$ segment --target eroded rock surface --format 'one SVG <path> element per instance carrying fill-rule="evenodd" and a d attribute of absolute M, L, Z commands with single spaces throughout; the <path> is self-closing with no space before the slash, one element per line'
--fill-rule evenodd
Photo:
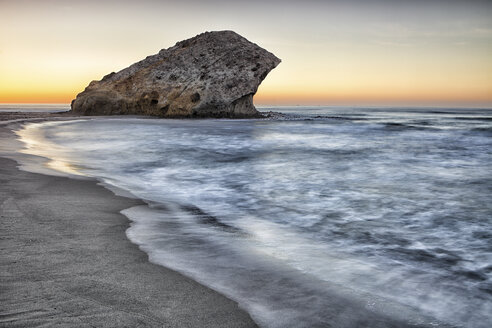
<path fill-rule="evenodd" d="M 101 81 L 92 81 L 72 102 L 72 113 L 82 115 L 150 115 L 164 117 L 254 117 L 259 115 L 253 104 L 253 97 L 262 81 L 272 69 L 281 62 L 276 56 L 232 31 L 219 31 L 217 32 L 206 32 L 189 39 L 179 42 L 175 46 L 162 50 L 157 54 L 146 58 L 116 73 L 107 74 Z"/>

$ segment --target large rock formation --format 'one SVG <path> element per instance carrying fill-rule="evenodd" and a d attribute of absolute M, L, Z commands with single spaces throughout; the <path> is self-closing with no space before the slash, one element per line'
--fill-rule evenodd
<path fill-rule="evenodd" d="M 269 72 L 279 64 L 280 60 L 276 56 L 232 31 L 220 31 L 203 33 L 190 39 L 179 42 L 173 47 L 161 50 L 158 54 L 146 58 L 118 72 L 109 74 L 99 81 L 92 81 L 72 102 L 72 113 L 80 115 L 120 115 L 124 114 L 141 115 L 151 115 L 163 117 L 254 117 L 259 115 L 253 104 L 253 96 L 257 91 L 259 85 Z"/>

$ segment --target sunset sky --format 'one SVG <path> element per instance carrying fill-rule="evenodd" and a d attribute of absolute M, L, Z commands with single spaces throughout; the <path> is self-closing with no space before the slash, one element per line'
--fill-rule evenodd
<path fill-rule="evenodd" d="M 170 1 L 144 0 L 136 1 L 0 0 L 0 103 L 29 102 L 68 103 L 91 81 L 118 70 L 187 38 L 208 30 L 233 30 L 277 55 L 283 61 L 263 82 L 255 99 L 256 105 L 367 105 L 492 107 L 492 1 L 440 1 L 436 0 L 390 1 L 315 1 L 277 1 L 273 0 L 225 1 Z"/>

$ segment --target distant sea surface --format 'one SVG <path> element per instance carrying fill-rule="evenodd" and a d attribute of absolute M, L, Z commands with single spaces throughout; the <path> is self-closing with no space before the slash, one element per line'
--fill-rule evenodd
<path fill-rule="evenodd" d="M 239 302 L 260 325 L 267 327 L 315 327 L 330 324 L 336 327 L 356 327 L 357 309 L 367 310 L 412 324 L 428 326 L 489 327 L 492 321 L 492 109 L 278 107 L 260 109 L 286 113 L 285 120 L 180 120 L 121 118 L 102 118 L 28 124 L 17 133 L 27 145 L 24 152 L 45 157 L 50 168 L 97 178 L 106 184 L 128 191 L 150 204 L 122 211 L 133 221 L 126 235 L 148 253 L 151 261 L 179 271 Z"/>
<path fill-rule="evenodd" d="M 0 104 L 0 112 L 38 112 L 40 113 L 45 112 L 49 113 L 50 112 L 64 112 L 70 110 L 70 104 Z"/>

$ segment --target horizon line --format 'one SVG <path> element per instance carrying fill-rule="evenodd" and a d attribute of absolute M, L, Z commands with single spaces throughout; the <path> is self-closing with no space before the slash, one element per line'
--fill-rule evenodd
<path fill-rule="evenodd" d="M 386 104 L 382 105 L 368 104 L 367 105 L 361 104 L 342 104 L 338 105 L 334 104 L 306 104 L 299 103 L 295 104 L 255 104 L 255 108 L 274 107 L 282 107 L 286 108 L 293 107 L 323 107 L 346 108 L 415 108 L 430 108 L 428 109 L 437 108 L 441 109 L 444 108 L 469 109 L 488 109 L 492 110 L 492 105 L 448 105 L 403 105 L 405 104 L 393 105 Z M 0 106 L 7 105 L 42 105 L 46 106 L 53 105 L 63 105 L 70 106 L 70 103 L 62 102 L 0 102 Z"/>

